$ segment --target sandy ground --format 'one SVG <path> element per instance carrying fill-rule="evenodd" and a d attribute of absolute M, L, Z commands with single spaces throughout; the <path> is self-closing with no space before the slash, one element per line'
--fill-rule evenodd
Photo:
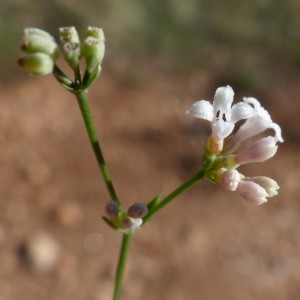
<path fill-rule="evenodd" d="M 1 83 L 0 134 L 0 194 L 0 300 L 106 300 L 111 299 L 114 275 L 121 235 L 111 229 L 101 220 L 104 204 L 109 200 L 87 138 L 76 102 L 72 95 L 66 92 L 50 76 L 41 78 L 30 77 L 13 85 Z M 277 123 L 282 124 L 285 141 L 275 158 L 264 163 L 246 166 L 242 171 L 249 175 L 267 175 L 277 180 L 281 185 L 280 195 L 261 206 L 257 207 L 243 201 L 238 196 L 208 182 L 203 182 L 194 187 L 153 218 L 134 238 L 127 268 L 122 300 L 199 300 L 300 300 L 300 262 L 299 145 L 300 137 L 298 120 L 300 104 L 299 82 L 277 80 L 258 94 L 246 95 L 258 97 Z M 125 207 L 135 202 L 147 202 L 162 191 L 165 195 L 197 171 L 201 163 L 202 148 L 210 127 L 204 122 L 186 117 L 185 111 L 196 99 L 211 99 L 217 86 L 214 77 L 204 73 L 174 79 L 151 76 L 140 82 L 130 84 L 107 72 L 91 90 L 90 101 L 103 148 L 118 193 Z"/>

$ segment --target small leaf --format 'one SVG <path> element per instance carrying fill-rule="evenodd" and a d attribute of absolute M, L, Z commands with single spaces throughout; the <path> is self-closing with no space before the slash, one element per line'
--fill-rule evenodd
<path fill-rule="evenodd" d="M 148 210 L 149 211 L 159 203 L 160 199 L 162 194 L 158 194 L 160 195 L 157 195 L 154 199 L 149 202 L 147 206 Z"/>

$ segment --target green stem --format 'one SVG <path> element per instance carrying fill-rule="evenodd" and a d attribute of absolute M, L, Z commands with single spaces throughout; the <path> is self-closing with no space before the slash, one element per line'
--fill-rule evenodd
<path fill-rule="evenodd" d="M 123 278 L 124 276 L 125 267 L 127 259 L 128 253 L 129 248 L 132 236 L 132 234 L 128 233 L 130 234 L 124 234 L 123 236 L 119 259 L 115 278 L 115 284 L 114 291 L 113 300 L 119 300 L 120 298 L 121 291 Z"/>
<path fill-rule="evenodd" d="M 143 225 L 156 213 L 173 200 L 178 196 L 190 188 L 199 181 L 204 178 L 205 175 L 203 170 L 202 170 L 198 172 L 185 182 L 167 196 L 156 205 L 151 208 L 148 213 L 143 219 Z"/>
<path fill-rule="evenodd" d="M 90 141 L 95 155 L 101 172 L 103 178 L 109 193 L 113 201 L 119 202 L 117 195 L 110 176 L 100 145 L 96 132 L 92 117 L 87 98 L 87 90 L 80 90 L 74 92 L 76 96 L 81 112 Z"/>

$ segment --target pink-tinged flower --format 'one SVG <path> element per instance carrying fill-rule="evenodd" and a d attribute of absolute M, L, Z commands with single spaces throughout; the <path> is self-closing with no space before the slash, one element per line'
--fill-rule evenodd
<path fill-rule="evenodd" d="M 237 187 L 236 191 L 240 194 L 243 199 L 249 202 L 253 203 L 257 205 L 260 205 L 266 202 L 267 202 L 266 196 L 267 198 L 268 194 L 266 190 L 258 184 L 252 181 L 240 181 Z"/>
<path fill-rule="evenodd" d="M 274 156 L 276 152 L 278 147 L 276 144 L 276 140 L 274 137 L 268 136 L 270 137 L 263 138 L 255 142 L 251 145 L 238 154 L 237 153 L 236 160 L 237 164 L 243 164 L 257 162 L 262 162 Z"/>
<path fill-rule="evenodd" d="M 235 140 L 240 143 L 252 137 L 261 133 L 267 129 L 273 129 L 275 132 L 275 137 L 276 141 L 280 142 L 284 141 L 281 134 L 281 129 L 279 125 L 273 122 L 269 114 L 261 105 L 257 99 L 250 97 L 242 99 L 244 102 L 253 106 L 256 112 L 252 117 L 247 119 L 245 122 L 239 129 L 234 136 Z"/>
<path fill-rule="evenodd" d="M 187 114 L 188 114 L 194 117 L 210 121 L 212 129 L 212 136 L 217 139 L 223 140 L 231 134 L 234 128 L 235 123 L 243 119 L 247 119 L 251 117 L 255 114 L 254 108 L 250 105 L 246 103 L 241 102 L 231 106 L 233 101 L 234 94 L 233 89 L 229 86 L 217 88 L 214 98 L 213 105 L 209 101 L 203 100 L 199 101 L 195 103 L 187 110 Z"/>

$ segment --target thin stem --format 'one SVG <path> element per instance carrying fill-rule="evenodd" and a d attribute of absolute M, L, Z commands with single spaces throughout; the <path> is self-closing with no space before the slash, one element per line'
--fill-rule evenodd
<path fill-rule="evenodd" d="M 203 170 L 201 170 L 194 175 L 189 179 L 177 188 L 162 200 L 156 205 L 151 208 L 148 213 L 143 219 L 143 225 L 156 213 L 173 200 L 178 196 L 190 188 L 199 181 L 204 178 L 205 175 Z"/>
<path fill-rule="evenodd" d="M 95 128 L 87 99 L 87 90 L 80 90 L 75 92 L 76 97 L 78 102 L 85 125 L 91 144 L 99 166 L 101 173 L 109 193 L 113 201 L 119 202 L 115 189 L 110 176 L 109 171 L 104 158 L 100 145 Z"/>
<path fill-rule="evenodd" d="M 115 278 L 115 284 L 114 291 L 113 300 L 119 300 L 120 298 L 121 291 L 124 274 L 127 259 L 128 253 L 129 248 L 132 236 L 132 234 L 128 233 L 130 234 L 124 234 L 123 236 L 119 259 Z"/>
<path fill-rule="evenodd" d="M 57 81 L 60 83 L 70 91 L 73 90 L 73 85 L 74 85 L 72 81 L 67 77 L 57 65 L 54 65 L 53 74 Z"/>

